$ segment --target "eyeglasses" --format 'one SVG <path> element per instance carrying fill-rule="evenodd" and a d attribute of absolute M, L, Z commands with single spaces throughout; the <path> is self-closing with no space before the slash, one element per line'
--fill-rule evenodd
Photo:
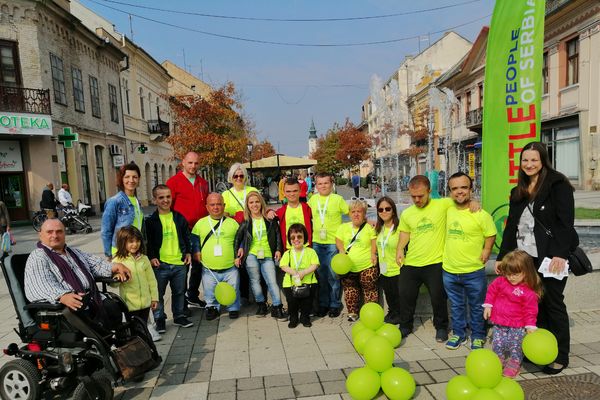
<path fill-rule="evenodd" d="M 244 177 L 244 175 L 242 174 L 238 175 L 233 175 L 232 178 L 235 179 L 243 179 Z"/>
<path fill-rule="evenodd" d="M 377 211 L 380 212 L 389 212 L 393 209 L 390 207 L 381 207 L 383 208 L 378 208 Z"/>

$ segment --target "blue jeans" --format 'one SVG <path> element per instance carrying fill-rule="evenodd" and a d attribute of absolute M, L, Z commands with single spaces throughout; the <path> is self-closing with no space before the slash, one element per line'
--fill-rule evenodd
<path fill-rule="evenodd" d="M 184 316 L 184 298 L 186 279 L 188 266 L 184 265 L 176 265 L 161 263 L 158 268 L 154 268 L 154 273 L 157 281 L 159 297 L 159 304 L 156 310 L 153 311 L 154 319 L 157 320 L 165 320 L 166 316 L 164 310 L 164 295 L 166 290 L 167 284 L 170 284 L 172 297 L 171 303 L 171 307 L 174 319 Z"/>
<path fill-rule="evenodd" d="M 239 271 L 235 266 L 228 269 L 215 271 L 216 270 L 210 270 L 204 266 L 202 269 L 202 283 L 207 307 L 214 307 L 220 310 L 220 305 L 216 300 L 214 292 L 216 285 L 220 282 L 225 282 L 231 285 L 235 289 L 236 299 L 234 303 L 228 307 L 228 311 L 240 311 L 240 295 L 239 286 L 240 286 Z"/>
<path fill-rule="evenodd" d="M 487 285 L 485 268 L 470 273 L 460 274 L 449 273 L 443 270 L 443 282 L 451 307 L 451 322 L 454 335 L 460 336 L 462 338 L 466 337 L 467 313 L 466 307 L 468 303 L 469 309 L 471 332 L 471 339 L 485 339 L 485 326 L 482 305 L 484 303 Z"/>
<path fill-rule="evenodd" d="M 265 299 L 260 282 L 261 273 L 264 278 L 271 296 L 273 306 L 278 306 L 282 305 L 279 288 L 277 284 L 275 268 L 275 264 L 272 258 L 268 258 L 258 259 L 254 254 L 248 254 L 246 261 L 246 268 L 249 276 L 251 289 L 255 298 L 256 302 L 265 302 Z"/>
<path fill-rule="evenodd" d="M 317 271 L 319 283 L 319 306 L 325 308 L 342 308 L 341 297 L 341 285 L 336 273 L 331 268 L 331 260 L 338 252 L 335 244 L 325 244 L 313 243 L 313 248 L 318 256 L 320 264 Z"/>

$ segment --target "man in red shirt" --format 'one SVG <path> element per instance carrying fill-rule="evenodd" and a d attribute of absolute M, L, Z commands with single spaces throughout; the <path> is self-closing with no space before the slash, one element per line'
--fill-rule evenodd
<path fill-rule="evenodd" d="M 172 209 L 183 215 L 189 224 L 190 232 L 198 220 L 208 215 L 206 204 L 206 200 L 208 196 L 208 182 L 197 173 L 200 165 L 200 156 L 195 152 L 188 152 L 182 161 L 183 169 L 166 182 L 167 186 L 171 189 L 172 197 Z M 190 270 L 189 283 L 185 294 L 186 302 L 186 306 L 197 307 L 202 308 L 207 304 L 199 298 L 199 288 L 201 281 L 202 271 L 201 264 L 193 260 Z"/>

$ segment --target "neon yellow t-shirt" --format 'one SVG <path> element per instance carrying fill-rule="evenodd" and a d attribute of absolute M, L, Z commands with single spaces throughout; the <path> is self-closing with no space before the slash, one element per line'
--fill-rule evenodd
<path fill-rule="evenodd" d="M 206 242 L 201 251 L 202 259 L 202 263 L 210 269 L 217 270 L 222 270 L 230 268 L 234 265 L 234 240 L 239 226 L 237 222 L 231 218 L 223 217 L 219 226 Z M 214 229 L 219 220 L 215 220 L 208 216 L 199 220 L 193 228 L 192 233 L 198 236 L 201 244 L 208 233 L 211 232 L 211 227 Z M 221 255 L 219 255 L 219 248 Z"/>
<path fill-rule="evenodd" d="M 183 265 L 182 260 L 182 255 L 179 243 L 178 236 L 172 213 L 171 211 L 167 214 L 159 214 L 159 218 L 162 226 L 162 244 L 159 253 L 160 261 L 173 265 Z"/>
<path fill-rule="evenodd" d="M 391 231 L 390 229 L 383 226 L 377 238 L 377 246 L 379 266 L 381 275 L 388 277 L 399 275 L 400 271 L 400 268 L 396 261 L 396 252 L 399 239 L 399 230 L 394 227 L 395 231 Z M 382 245 L 385 241 L 385 246 Z"/>
<path fill-rule="evenodd" d="M 473 213 L 468 209 L 460 210 L 455 207 L 452 207 L 447 210 L 447 224 L 444 253 L 443 254 L 443 269 L 450 273 L 468 273 L 476 271 L 484 267 L 483 262 L 479 259 L 484 246 L 485 238 L 493 236 L 497 234 L 496 227 L 490 214 L 483 210 Z"/>
<path fill-rule="evenodd" d="M 311 248 L 305 247 L 303 250 L 303 254 L 297 252 L 293 249 L 287 250 L 283 255 L 280 261 L 280 267 L 283 266 L 289 267 L 295 270 L 302 270 L 307 269 L 313 265 L 319 265 L 319 260 L 316 252 Z M 303 277 L 302 282 L 304 284 L 314 284 L 318 282 L 314 272 Z M 286 273 L 283 280 L 283 286 L 284 288 L 292 286 L 292 281 L 290 275 Z M 291 253 L 295 253 L 296 257 Z M 297 266 L 296 262 L 300 262 Z"/>
<path fill-rule="evenodd" d="M 375 230 L 367 223 L 358 234 L 351 248 L 347 252 L 348 255 L 353 263 L 351 270 L 351 272 L 359 272 L 364 270 L 373 266 L 371 259 L 371 249 L 372 243 L 376 238 Z M 358 232 L 358 228 L 353 228 L 352 221 L 341 225 L 338 229 L 335 236 L 342 241 L 345 249 L 347 248 L 355 234 Z"/>
<path fill-rule="evenodd" d="M 318 194 L 313 195 L 308 202 L 312 210 L 313 230 L 313 242 L 321 244 L 335 244 L 336 233 L 338 228 L 342 223 L 342 215 L 349 213 L 349 208 L 345 200 L 339 195 L 332 193 L 327 196 L 322 196 Z M 322 213 L 324 218 L 321 220 Z"/>
<path fill-rule="evenodd" d="M 414 205 L 410 206 L 401 213 L 399 227 L 400 231 L 410 233 L 410 241 L 404 263 L 406 265 L 417 267 L 425 266 L 442 262 L 444 246 L 444 240 L 446 225 L 446 215 L 448 208 L 454 204 L 453 200 L 449 198 L 431 199 L 428 205 L 423 208 L 419 208 Z"/>
<path fill-rule="evenodd" d="M 243 190 L 238 191 L 233 187 L 223 192 L 222 195 L 225 205 L 224 211 L 231 216 L 235 215 L 238 212 L 244 210 L 246 198 L 248 193 L 253 192 L 259 192 L 256 188 L 249 186 L 245 186 Z"/>
<path fill-rule="evenodd" d="M 258 257 L 258 251 L 262 249 L 264 253 L 262 258 L 270 258 L 273 256 L 268 242 L 266 225 L 263 217 L 259 220 L 253 219 L 252 222 L 252 241 L 249 249 L 249 253 L 254 255 Z M 262 233 L 262 234 L 259 240 L 259 234 Z"/>
<path fill-rule="evenodd" d="M 140 230 L 142 229 L 142 227 L 143 215 L 139 205 L 138 199 L 134 196 L 127 196 L 129 200 L 134 207 L 134 220 L 132 224 L 134 226 Z"/>
<path fill-rule="evenodd" d="M 288 229 L 292 224 L 297 223 L 301 224 L 301 225 L 305 226 L 304 221 L 304 216 L 302 207 L 300 204 L 295 208 L 288 206 L 285 213 L 286 225 Z M 285 242 L 286 249 L 291 249 L 293 246 L 289 242 Z M 305 245 L 308 246 L 308 243 Z"/>

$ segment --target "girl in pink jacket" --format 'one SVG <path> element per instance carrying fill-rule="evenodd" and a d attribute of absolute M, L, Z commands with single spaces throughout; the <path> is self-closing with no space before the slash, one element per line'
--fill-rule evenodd
<path fill-rule="evenodd" d="M 504 366 L 503 375 L 512 378 L 518 375 L 523 357 L 522 348 L 522 342 L 525 334 L 535 330 L 538 311 L 538 303 L 542 294 L 541 281 L 534 266 L 533 259 L 525 251 L 516 250 L 507 254 L 502 260 L 499 270 L 500 276 L 494 280 L 488 288 L 484 305 L 484 319 L 490 319 L 495 326 L 493 331 L 492 344 L 493 350 L 499 357 Z"/>

